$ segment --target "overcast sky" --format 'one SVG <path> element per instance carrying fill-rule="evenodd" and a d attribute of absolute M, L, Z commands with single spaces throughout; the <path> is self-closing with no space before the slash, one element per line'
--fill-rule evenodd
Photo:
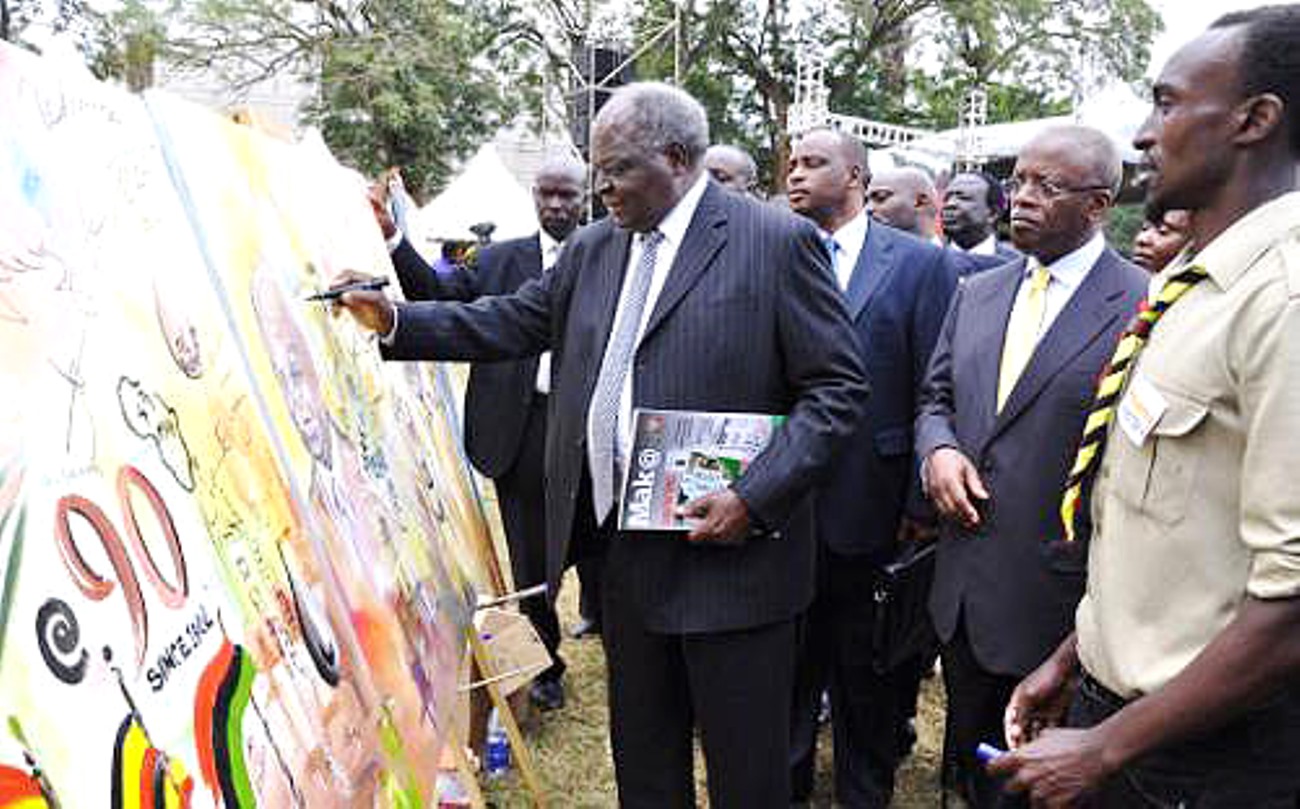
<path fill-rule="evenodd" d="M 1148 69 L 1148 75 L 1155 77 L 1169 56 L 1182 45 L 1194 38 L 1220 16 L 1231 11 L 1246 9 L 1269 4 L 1260 0 L 1149 0 L 1164 20 L 1165 30 L 1153 43 L 1151 64 Z"/>

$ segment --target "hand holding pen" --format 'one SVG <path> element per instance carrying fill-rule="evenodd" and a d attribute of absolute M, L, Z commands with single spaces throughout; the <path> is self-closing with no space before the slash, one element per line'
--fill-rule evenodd
<path fill-rule="evenodd" d="M 381 289 L 388 284 L 388 279 L 346 269 L 334 278 L 329 289 L 311 298 L 332 301 L 336 315 L 339 309 L 346 309 L 361 327 L 381 335 L 388 335 L 393 329 L 395 318 L 395 307 Z"/>
<path fill-rule="evenodd" d="M 305 300 L 311 302 L 315 301 L 328 302 L 336 301 L 348 292 L 371 291 L 378 291 L 388 286 L 390 282 L 387 278 L 380 277 L 367 280 L 356 281 L 332 287 L 324 291 L 307 296 Z"/>

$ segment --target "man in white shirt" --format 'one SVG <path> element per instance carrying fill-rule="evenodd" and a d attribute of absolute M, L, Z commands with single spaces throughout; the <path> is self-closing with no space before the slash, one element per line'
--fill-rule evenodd
<path fill-rule="evenodd" d="M 864 642 L 884 614 L 871 596 L 883 570 L 904 550 L 913 551 L 916 537 L 932 532 L 933 517 L 923 500 L 913 458 L 911 432 L 917 393 L 957 278 L 947 252 L 867 216 L 863 190 L 871 181 L 865 147 L 850 135 L 825 129 L 808 132 L 793 145 L 787 181 L 792 209 L 817 224 L 832 255 L 836 280 L 844 292 L 857 337 L 855 344 L 873 387 L 864 416 L 815 500 L 819 566 L 817 595 L 804 620 L 799 653 L 792 746 L 792 802 L 807 801 L 812 789 L 817 729 L 816 718 L 823 690 L 829 691 L 834 735 L 835 795 L 836 804 L 858 809 L 888 806 L 896 769 L 914 737 L 908 721 L 914 711 L 922 668 L 933 662 L 932 649 L 885 650 Z M 921 652 L 932 653 L 923 665 Z"/>
<path fill-rule="evenodd" d="M 621 806 L 694 808 L 693 729 L 701 729 L 711 806 L 786 809 L 788 794 L 788 760 L 795 618 L 812 599 L 814 559 L 810 491 L 855 426 L 867 388 L 842 298 L 829 275 L 815 228 L 790 214 L 717 187 L 706 178 L 701 159 L 708 144 L 707 118 L 700 104 L 679 89 L 645 82 L 616 90 L 594 121 L 593 150 L 598 192 L 611 215 L 571 236 L 555 268 L 512 293 L 467 303 L 423 302 L 393 305 L 381 292 L 347 292 L 340 301 L 364 327 L 385 335 L 381 348 L 388 359 L 465 359 L 497 361 L 552 351 L 552 380 L 546 448 L 548 579 L 557 581 L 579 523 L 595 525 L 608 546 L 603 584 L 612 748 Z M 628 461 L 632 407 L 786 415 L 774 439 L 730 488 L 695 499 L 681 510 L 695 525 L 689 532 L 634 533 L 617 529 L 617 482 Z"/>

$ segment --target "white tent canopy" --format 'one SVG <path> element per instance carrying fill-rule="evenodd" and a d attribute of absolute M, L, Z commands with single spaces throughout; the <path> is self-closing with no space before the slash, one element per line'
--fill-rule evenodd
<path fill-rule="evenodd" d="M 520 184 L 507 168 L 493 142 L 488 142 L 466 163 L 456 178 L 435 198 L 415 214 L 412 225 L 416 233 L 413 242 L 418 245 L 453 239 L 474 239 L 470 226 L 489 221 L 496 226 L 491 238 L 495 241 L 521 237 L 537 232 L 537 223 L 530 191 Z"/>
<path fill-rule="evenodd" d="M 1041 131 L 1055 125 L 1081 124 L 1093 127 L 1107 134 L 1118 145 L 1125 162 L 1136 162 L 1139 154 L 1132 146 L 1133 137 L 1150 110 L 1150 105 L 1140 99 L 1125 84 L 1113 83 L 1085 100 L 1073 115 L 1056 116 L 1024 121 L 990 124 L 975 130 L 985 156 L 991 158 L 1015 157 L 1024 145 Z M 959 130 L 951 129 L 884 151 L 882 156 L 892 158 L 894 165 L 921 165 L 934 172 L 950 167 L 957 157 Z"/>

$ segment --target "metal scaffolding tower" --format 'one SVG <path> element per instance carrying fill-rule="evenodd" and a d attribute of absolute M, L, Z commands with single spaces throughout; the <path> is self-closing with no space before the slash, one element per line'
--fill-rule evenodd
<path fill-rule="evenodd" d="M 801 52 L 796 64 L 795 100 L 790 108 L 787 121 L 787 132 L 793 137 L 820 127 L 828 127 L 850 133 L 869 145 L 877 147 L 887 147 L 905 144 L 931 134 L 928 130 L 892 124 L 831 112 L 829 108 L 829 92 L 824 79 L 826 62 L 824 54 L 814 48 L 806 47 Z"/>

